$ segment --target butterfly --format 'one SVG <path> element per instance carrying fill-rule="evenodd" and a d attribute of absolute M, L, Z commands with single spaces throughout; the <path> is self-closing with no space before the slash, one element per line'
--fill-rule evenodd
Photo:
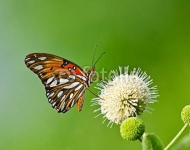
<path fill-rule="evenodd" d="M 79 66 L 71 61 L 52 54 L 42 53 L 32 53 L 28 55 L 27 55 L 25 59 L 25 63 L 28 68 L 38 75 L 42 82 L 45 87 L 47 99 L 54 109 L 55 109 L 60 113 L 64 113 L 66 112 L 76 104 L 77 104 L 78 112 L 82 110 L 85 94 L 85 89 L 90 87 L 90 85 L 93 81 L 92 76 L 94 75 L 95 71 L 95 63 L 91 69 L 87 72 L 85 71 Z M 104 54 L 105 53 L 103 53 L 99 58 Z"/>

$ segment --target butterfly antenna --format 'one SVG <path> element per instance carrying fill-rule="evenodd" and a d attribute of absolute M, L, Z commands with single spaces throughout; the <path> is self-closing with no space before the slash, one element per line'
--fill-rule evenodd
<path fill-rule="evenodd" d="M 95 56 L 97 47 L 97 45 L 95 45 L 93 57 L 92 62 L 92 67 L 93 65 Z"/>
<path fill-rule="evenodd" d="M 104 51 L 96 61 L 93 66 L 97 65 L 96 64 L 100 59 L 103 55 L 104 54 L 106 53 Z"/>

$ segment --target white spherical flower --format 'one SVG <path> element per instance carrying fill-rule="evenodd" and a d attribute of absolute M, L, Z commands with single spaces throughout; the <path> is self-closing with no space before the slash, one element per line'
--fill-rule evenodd
<path fill-rule="evenodd" d="M 136 69 L 134 68 L 129 74 L 129 67 L 124 67 L 124 73 L 122 73 L 122 69 L 123 68 L 119 67 L 119 74 L 118 71 L 112 71 L 111 74 L 112 72 L 111 80 L 107 79 L 107 81 L 104 81 L 98 84 L 96 88 L 100 90 L 100 92 L 99 97 L 95 98 L 92 99 L 92 105 L 98 105 L 101 107 L 94 111 L 96 112 L 100 110 L 100 114 L 98 116 L 102 114 L 104 119 L 103 123 L 105 120 L 109 120 L 109 122 L 108 126 L 114 124 L 112 123 L 120 124 L 126 119 L 130 117 L 134 117 L 142 114 L 148 107 L 147 108 L 148 103 L 154 103 L 156 98 L 158 97 L 157 88 L 156 86 L 150 87 L 149 87 L 153 82 L 151 81 L 153 81 L 146 73 L 141 71 L 141 69 Z"/>

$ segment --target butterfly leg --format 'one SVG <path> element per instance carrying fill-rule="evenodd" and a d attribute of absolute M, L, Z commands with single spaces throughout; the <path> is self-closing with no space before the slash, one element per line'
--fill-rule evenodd
<path fill-rule="evenodd" d="M 97 97 L 98 97 L 103 100 L 104 100 L 104 99 L 100 97 L 89 89 L 88 87 L 87 90 Z"/>

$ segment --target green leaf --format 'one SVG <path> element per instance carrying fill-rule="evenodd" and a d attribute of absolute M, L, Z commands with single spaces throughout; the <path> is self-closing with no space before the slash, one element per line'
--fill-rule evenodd
<path fill-rule="evenodd" d="M 142 137 L 142 142 L 143 150 L 163 150 L 163 146 L 160 140 L 155 134 L 152 133 L 148 134 L 150 133 L 145 133 Z"/>
<path fill-rule="evenodd" d="M 190 147 L 190 135 L 187 135 L 183 137 L 179 142 L 173 149 L 177 149 L 186 148 Z"/>

